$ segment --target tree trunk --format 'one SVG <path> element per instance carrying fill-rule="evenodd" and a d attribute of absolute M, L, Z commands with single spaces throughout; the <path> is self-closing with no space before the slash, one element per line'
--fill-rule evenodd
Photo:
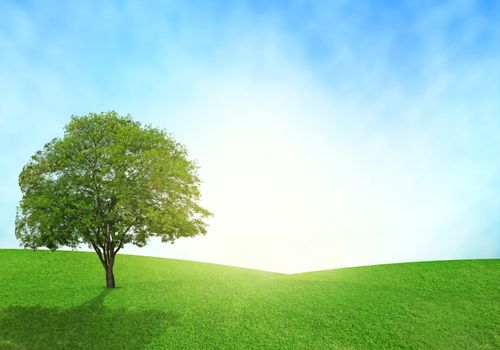
<path fill-rule="evenodd" d="M 109 288 L 115 288 L 115 282 L 113 270 L 113 264 L 109 264 L 106 269 L 106 287 Z"/>

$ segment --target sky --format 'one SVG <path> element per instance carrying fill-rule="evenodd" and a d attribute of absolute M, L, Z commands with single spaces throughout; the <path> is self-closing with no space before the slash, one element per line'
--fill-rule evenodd
<path fill-rule="evenodd" d="M 6 1 L 0 4 L 0 248 L 19 247 L 14 235 L 15 212 L 20 196 L 16 178 L 31 156 L 53 137 L 60 137 L 70 116 L 112 110 L 168 131 L 189 149 L 190 157 L 200 165 L 202 204 L 214 214 L 206 236 L 179 240 L 173 245 L 152 240 L 146 248 L 126 247 L 123 252 L 218 263 L 288 273 L 362 265 L 412 261 L 500 257 L 500 1 L 208 1 Z"/>

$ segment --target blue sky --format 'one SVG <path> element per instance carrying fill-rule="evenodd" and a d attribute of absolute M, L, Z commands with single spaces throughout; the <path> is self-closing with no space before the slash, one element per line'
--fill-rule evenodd
<path fill-rule="evenodd" d="M 18 200 L 17 176 L 31 155 L 53 137 L 59 136 L 70 115 L 111 110 L 132 114 L 137 120 L 167 129 L 186 145 L 201 167 L 204 204 L 215 213 L 207 236 L 166 245 L 154 241 L 145 249 L 126 248 L 127 252 L 214 262 L 288 272 L 377 263 L 438 259 L 500 257 L 500 3 L 496 1 L 249 1 L 118 2 L 37 2 L 3 1 L 0 10 L 0 247 L 17 247 L 12 227 Z"/>

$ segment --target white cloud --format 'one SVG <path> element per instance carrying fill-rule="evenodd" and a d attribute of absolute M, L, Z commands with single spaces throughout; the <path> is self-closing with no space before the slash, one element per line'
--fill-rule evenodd
<path fill-rule="evenodd" d="M 462 38 L 467 46 L 485 31 L 483 22 L 474 20 L 470 36 L 456 38 L 450 47 L 440 23 L 451 23 L 457 14 L 440 8 L 408 24 L 413 38 L 421 40 L 417 51 L 400 43 L 399 32 L 389 26 L 370 33 L 362 11 L 354 21 L 342 12 L 343 6 L 325 12 L 324 5 L 312 8 L 311 18 L 301 18 L 302 28 L 290 31 L 278 13 L 256 18 L 243 7 L 220 20 L 215 13 L 206 14 L 181 6 L 162 18 L 142 7 L 123 11 L 111 7 L 101 11 L 79 10 L 67 32 L 47 38 L 38 46 L 38 22 L 19 13 L 16 38 L 12 40 L 0 35 L 0 46 L 10 53 L 2 58 L 14 64 L 10 72 L 1 70 L 6 78 L 0 85 L 5 101 L 0 107 L 0 115 L 17 117 L 22 123 L 0 119 L 5 147 L 17 144 L 16 152 L 4 151 L 1 165 L 9 170 L 3 174 L 0 192 L 12 218 L 18 192 L 14 183 L 23 160 L 60 131 L 69 114 L 114 109 L 171 131 L 200 163 L 204 205 L 216 214 L 206 237 L 183 239 L 172 246 L 155 242 L 144 249 L 126 248 L 125 252 L 198 260 L 287 272 L 294 272 L 355 265 L 416 260 L 496 256 L 495 213 L 500 206 L 498 184 L 500 166 L 496 152 L 500 144 L 496 136 L 500 128 L 499 81 L 500 64 L 489 56 L 468 58 L 459 56 Z M 110 21 L 82 36 L 80 26 L 92 20 L 91 13 Z M 94 44 L 102 36 L 123 59 L 113 64 L 114 55 Z M 120 47 L 119 40 L 127 31 L 129 20 L 137 30 L 129 38 L 133 45 Z M 26 55 L 22 45 L 33 45 L 39 56 L 36 60 Z M 306 51 L 309 46 L 322 51 L 316 55 Z M 10 221 L 2 219 L 2 226 L 11 229 Z M 81 41 L 72 42 L 72 35 L 81 36 Z M 321 38 L 315 44 L 307 40 Z"/>
<path fill-rule="evenodd" d="M 482 226 L 477 219 L 479 203 L 485 199 L 485 192 L 469 190 L 471 186 L 487 186 L 493 175 L 483 176 L 467 166 L 483 165 L 451 152 L 450 147 L 463 147 L 461 132 L 474 125 L 453 125 L 439 118 L 430 119 L 421 115 L 430 109 L 439 110 L 441 105 L 429 106 L 428 102 L 413 101 L 407 96 L 381 92 L 378 98 L 359 107 L 335 98 L 334 91 L 311 79 L 303 67 L 290 65 L 283 57 L 275 57 L 287 71 L 277 80 L 246 76 L 242 70 L 205 79 L 187 106 L 174 112 L 184 117 L 177 130 L 200 163 L 205 205 L 215 213 L 208 235 L 204 237 L 180 241 L 173 246 L 154 245 L 142 251 L 151 254 L 222 263 L 285 272 L 295 272 L 365 264 L 464 257 L 463 246 Z M 408 110 L 399 119 L 387 122 L 383 119 L 388 107 L 395 112 Z M 440 131 L 452 130 L 447 140 L 442 140 Z M 468 130 L 472 134 L 481 132 L 484 125 Z M 435 101 L 432 96 L 423 95 L 423 100 Z M 476 257 L 488 254 L 484 251 L 475 251 Z"/>

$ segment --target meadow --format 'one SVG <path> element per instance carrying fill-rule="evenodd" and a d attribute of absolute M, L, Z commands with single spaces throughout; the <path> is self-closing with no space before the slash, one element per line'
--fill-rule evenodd
<path fill-rule="evenodd" d="M 424 262 L 358 267 L 289 275 L 204 263 L 118 254 L 115 273 L 118 289 L 104 289 L 104 272 L 95 253 L 12 250 L 0 250 L 0 349 L 341 349 L 500 349 L 500 259 Z"/>

